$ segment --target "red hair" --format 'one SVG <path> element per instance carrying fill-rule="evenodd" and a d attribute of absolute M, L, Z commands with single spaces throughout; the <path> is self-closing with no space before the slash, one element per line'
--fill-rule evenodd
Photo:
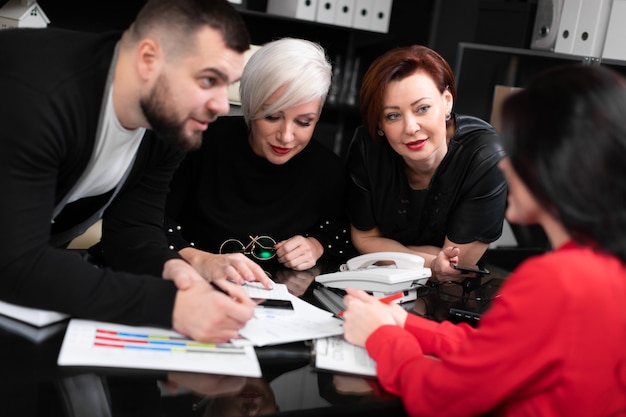
<path fill-rule="evenodd" d="M 371 137 L 375 140 L 379 122 L 382 112 L 384 93 L 390 82 L 404 79 L 419 70 L 426 72 L 433 80 L 438 89 L 442 94 L 447 88 L 456 101 L 456 92 L 453 72 L 446 60 L 432 49 L 421 45 L 411 45 L 413 46 L 395 48 L 376 58 L 365 73 L 360 90 L 360 111 L 362 120 Z"/>

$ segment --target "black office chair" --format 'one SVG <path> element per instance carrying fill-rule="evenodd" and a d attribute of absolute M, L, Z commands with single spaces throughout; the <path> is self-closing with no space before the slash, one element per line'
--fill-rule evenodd
<path fill-rule="evenodd" d="M 522 262 L 526 259 L 532 256 L 539 255 L 551 250 L 551 245 L 545 233 L 541 227 L 537 225 L 520 226 L 511 224 L 511 229 L 517 242 L 517 246 L 501 246 L 494 248 L 489 248 L 479 262 L 479 264 L 497 267 L 506 271 L 512 271 Z"/>
<path fill-rule="evenodd" d="M 518 248 L 535 249 L 545 251 L 550 250 L 551 246 L 549 240 L 542 227 L 538 225 L 523 225 L 511 224 L 511 229 L 518 243 Z"/>

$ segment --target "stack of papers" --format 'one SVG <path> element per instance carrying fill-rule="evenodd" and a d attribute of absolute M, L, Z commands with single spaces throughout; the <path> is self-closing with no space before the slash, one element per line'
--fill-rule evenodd
<path fill-rule="evenodd" d="M 94 366 L 191 372 L 256 377 L 262 376 L 258 360 L 252 346 L 235 346 L 231 344 L 214 344 L 200 343 L 189 339 L 176 332 L 158 328 L 146 327 L 126 326 L 109 323 L 72 319 L 69 323 L 58 358 L 58 365 L 75 366 Z"/>
<path fill-rule="evenodd" d="M 316 368 L 363 375 L 375 376 L 375 364 L 364 349 L 349 344 L 343 340 L 343 320 L 337 318 L 330 312 L 318 308 L 291 294 L 285 285 L 276 283 L 272 289 L 268 290 L 259 285 L 249 284 L 244 286 L 249 296 L 256 299 L 284 300 L 291 302 L 292 309 L 257 306 L 254 316 L 240 332 L 241 339 L 232 340 L 226 344 L 215 344 L 199 343 L 171 330 L 149 327 L 127 326 L 87 320 L 71 319 L 68 325 L 58 359 L 58 364 L 68 366 L 94 366 L 208 373 L 240 376 L 261 377 L 261 371 L 254 347 L 302 341 L 315 340 Z"/>

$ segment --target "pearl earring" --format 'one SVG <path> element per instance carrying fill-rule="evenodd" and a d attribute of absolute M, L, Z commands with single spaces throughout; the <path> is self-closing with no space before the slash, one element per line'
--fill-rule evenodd
<path fill-rule="evenodd" d="M 380 129 L 378 129 L 377 132 L 378 136 L 382 136 L 380 137 L 384 136 L 384 131 L 383 131 Z"/>

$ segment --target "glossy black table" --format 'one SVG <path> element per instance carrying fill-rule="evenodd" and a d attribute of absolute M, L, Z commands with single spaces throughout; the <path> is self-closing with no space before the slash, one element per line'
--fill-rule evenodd
<path fill-rule="evenodd" d="M 309 416 L 370 415 L 405 416 L 400 400 L 382 391 L 375 380 L 318 372 L 313 368 L 310 343 L 305 342 L 257 348 L 257 354 L 263 373 L 263 378 L 248 378 L 218 375 L 109 368 L 71 367 L 59 367 L 56 363 L 67 323 L 62 322 L 40 330 L 0 315 L 0 367 L 2 374 L 0 385 L 0 414 L 4 416 L 84 416 L 88 417 L 113 416 L 205 416 L 288 415 Z M 271 275 L 278 282 L 285 283 L 292 293 L 304 298 L 320 269 L 316 268 L 308 271 L 274 270 Z"/>
<path fill-rule="evenodd" d="M 383 391 L 375 380 L 316 371 L 313 367 L 310 343 L 304 342 L 258 348 L 256 350 L 263 373 L 263 378 L 248 378 L 218 375 L 150 371 L 111 368 L 59 367 L 56 363 L 67 322 L 62 322 L 40 330 L 0 315 L 0 367 L 2 374 L 0 385 L 0 408 L 2 416 L 94 416 L 242 416 L 246 415 L 317 416 L 406 416 L 400 399 Z M 438 289 L 424 290 L 416 301 L 405 306 L 408 310 L 435 320 L 451 319 L 458 321 L 464 318 L 449 316 L 450 307 L 459 301 L 443 297 Z M 327 271 L 322 266 L 300 272 L 279 268 L 272 272 L 273 280 L 285 284 L 293 294 L 316 304 L 311 290 L 318 284 L 313 280 L 319 273 Z M 489 292 L 499 278 L 489 284 Z M 466 297 L 470 304 L 476 297 Z"/>

